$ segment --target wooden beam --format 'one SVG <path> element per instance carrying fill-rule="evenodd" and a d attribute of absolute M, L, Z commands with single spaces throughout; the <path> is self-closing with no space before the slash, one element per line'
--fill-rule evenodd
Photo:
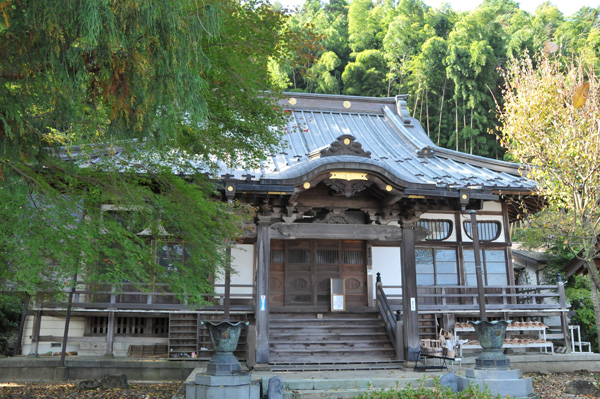
<path fill-rule="evenodd" d="M 358 197 L 346 198 L 334 197 L 327 195 L 329 196 L 300 196 L 297 201 L 297 206 L 301 207 L 320 208 L 326 208 L 338 206 L 346 208 L 361 209 L 368 208 L 379 209 L 381 202 L 374 198 Z"/>
<path fill-rule="evenodd" d="M 269 229 L 271 238 L 276 239 L 298 239 L 302 238 L 325 239 L 344 239 L 367 240 L 390 241 L 398 241 L 402 240 L 403 234 L 402 230 L 399 226 L 387 225 L 370 225 L 348 224 L 295 224 L 275 223 Z"/>

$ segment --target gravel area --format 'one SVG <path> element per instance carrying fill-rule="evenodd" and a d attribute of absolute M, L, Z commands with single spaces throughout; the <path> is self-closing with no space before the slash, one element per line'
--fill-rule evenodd
<path fill-rule="evenodd" d="M 529 374 L 525 375 L 532 378 L 534 392 L 538 395 L 539 399 L 587 398 L 596 396 L 584 395 L 573 395 L 565 393 L 566 384 L 571 380 L 584 380 L 593 382 L 598 388 L 598 384 L 600 381 L 600 374 L 583 371 L 571 373 L 539 374 Z"/>

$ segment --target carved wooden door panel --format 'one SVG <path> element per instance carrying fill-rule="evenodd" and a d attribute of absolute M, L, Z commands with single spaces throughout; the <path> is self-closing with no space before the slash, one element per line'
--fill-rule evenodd
<path fill-rule="evenodd" d="M 315 299 L 314 288 L 315 283 L 314 278 L 314 262 L 311 249 L 311 240 L 285 240 L 285 306 L 310 306 L 315 304 L 314 297 Z"/>
<path fill-rule="evenodd" d="M 365 241 L 308 239 L 306 240 L 272 240 L 271 245 L 270 274 L 270 293 L 269 297 L 271 306 L 330 307 L 330 278 L 345 278 L 346 302 L 347 307 L 363 307 L 367 305 L 366 250 Z"/>
<path fill-rule="evenodd" d="M 340 257 L 342 268 L 342 276 L 345 280 L 346 307 L 363 307 L 367 306 L 367 287 L 366 264 L 366 246 L 364 241 L 356 241 L 344 240 L 340 242 L 341 244 L 341 250 Z"/>
<path fill-rule="evenodd" d="M 337 240 L 313 240 L 314 256 L 314 280 L 316 284 L 315 300 L 315 304 L 319 306 L 330 306 L 330 293 L 331 295 L 330 282 L 331 278 L 342 278 L 342 268 L 340 252 L 341 248 L 341 241 Z"/>
<path fill-rule="evenodd" d="M 283 307 L 285 303 L 284 291 L 285 281 L 285 271 L 284 267 L 285 263 L 285 249 L 283 240 L 272 240 L 270 244 L 270 259 L 269 282 L 269 300 L 270 306 L 279 307 Z"/>

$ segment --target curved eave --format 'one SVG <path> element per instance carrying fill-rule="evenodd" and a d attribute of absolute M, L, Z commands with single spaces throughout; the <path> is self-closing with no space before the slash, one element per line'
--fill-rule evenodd
<path fill-rule="evenodd" d="M 413 182 L 399 178 L 389 169 L 385 163 L 371 159 L 362 157 L 347 155 L 338 156 L 315 159 L 302 164 L 293 166 L 282 172 L 268 176 L 262 179 L 260 183 L 269 185 L 286 185 L 297 186 L 323 173 L 342 170 L 345 171 L 364 172 L 371 173 L 384 179 L 394 185 L 401 188 L 424 189 L 437 189 L 436 184 L 425 184 Z"/>

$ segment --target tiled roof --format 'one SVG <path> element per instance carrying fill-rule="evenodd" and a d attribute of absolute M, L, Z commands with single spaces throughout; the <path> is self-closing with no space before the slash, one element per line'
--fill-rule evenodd
<path fill-rule="evenodd" d="M 280 153 L 270 155 L 259 171 L 227 170 L 234 177 L 243 181 L 242 175 L 253 174 L 252 180 L 259 180 L 266 184 L 291 182 L 314 171 L 322 171 L 329 167 L 373 170 L 377 170 L 389 177 L 407 186 L 418 186 L 424 188 L 456 188 L 480 186 L 484 189 L 529 191 L 535 184 L 519 174 L 519 165 L 458 152 L 438 147 L 429 139 L 418 121 L 407 116 L 404 98 L 386 98 L 382 99 L 293 93 L 294 105 L 284 103 L 290 115 Z M 351 155 L 342 155 L 316 158 L 312 156 L 320 150 L 328 147 L 342 135 L 352 135 L 363 149 L 371 153 L 369 158 Z M 345 101 L 352 104 L 348 110 L 340 105 Z"/>

